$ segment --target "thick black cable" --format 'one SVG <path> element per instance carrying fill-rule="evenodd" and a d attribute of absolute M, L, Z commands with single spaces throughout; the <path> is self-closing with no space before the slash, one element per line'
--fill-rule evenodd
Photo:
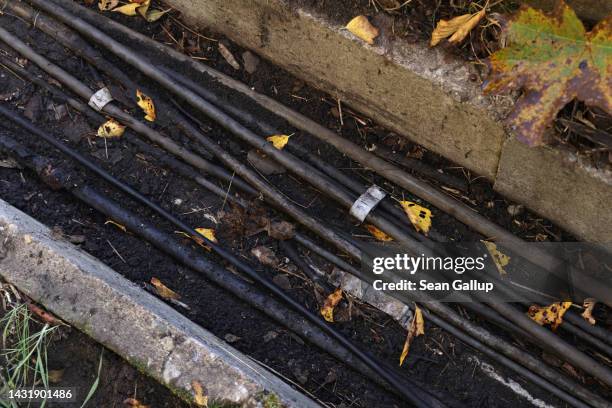
<path fill-rule="evenodd" d="M 354 268 L 343 260 L 335 255 L 323 249 L 319 246 L 315 244 L 308 238 L 298 233 L 295 237 L 296 240 L 325 259 L 339 266 L 340 268 L 364 279 L 360 271 Z M 511 361 L 505 363 L 506 358 L 487 348 L 479 342 L 468 337 L 464 334 L 433 315 L 431 318 L 434 323 L 465 341 L 466 343 L 471 344 L 475 342 L 486 349 L 476 348 L 482 351 L 488 350 L 497 361 L 508 366 L 518 372 L 522 372 L 516 367 L 522 367 Z M 571 401 L 564 397 L 564 392 L 561 390 L 552 386 L 546 381 L 527 371 L 531 376 L 535 376 L 537 380 L 534 380 L 537 384 L 544 383 L 543 387 L 551 390 L 554 394 L 559 396 L 570 403 Z M 591 399 L 596 402 L 594 394 Z M 554 382 L 564 383 L 558 380 Z"/>
<path fill-rule="evenodd" d="M 330 144 L 365 167 L 372 169 L 382 176 L 431 203 L 443 211 L 451 215 L 488 238 L 503 242 L 507 246 L 520 252 L 523 241 L 506 230 L 474 211 L 466 205 L 434 189 L 388 162 L 376 157 L 350 141 L 343 138 L 326 128 L 269 97 L 255 91 L 246 85 L 210 67 L 181 54 L 174 50 L 99 14 L 85 8 L 69 0 L 55 0 L 48 2 L 41 0 L 29 0 L 34 4 L 75 28 L 83 34 L 102 43 L 98 37 L 101 32 L 88 24 L 89 29 L 83 27 L 82 20 L 50 4 L 55 3 L 82 14 L 93 24 L 100 25 L 100 19 L 104 21 L 104 30 L 114 30 L 127 36 L 130 40 L 154 49 L 188 65 L 197 72 L 206 74 L 220 83 L 248 97 L 260 106 L 284 119 L 297 128 L 305 131 Z M 530 251 L 529 260 L 551 271 L 560 261 L 544 251 Z M 592 293 L 593 297 L 603 299 L 607 298 L 603 288 L 597 286 L 595 282 L 589 282 L 589 286 L 598 293 Z M 92 34 L 91 29 L 96 30 L 97 34 Z M 104 43 L 110 51 L 113 48 Z"/>
<path fill-rule="evenodd" d="M 393 373 L 382 368 L 370 354 L 361 350 L 341 334 L 327 324 L 315 314 L 296 301 L 277 286 L 230 252 L 199 234 L 199 233 L 176 217 L 129 186 L 117 179 L 82 155 L 41 130 L 29 122 L 0 104 L 0 114 L 53 146 L 57 149 L 112 185 L 130 196 L 137 201 L 151 209 L 183 231 L 188 233 L 195 239 L 202 241 L 221 257 L 229 262 L 246 275 L 267 289 L 321 329 L 353 353 L 371 369 L 383 378 L 411 403 L 419 407 L 430 407 L 438 405 L 431 395 L 424 395 L 413 382 L 403 382 Z"/>
<path fill-rule="evenodd" d="M 367 376 L 378 384 L 388 388 L 388 384 L 378 377 L 349 351 L 329 336 L 319 330 L 316 326 L 269 295 L 244 279 L 207 260 L 200 250 L 179 243 L 175 236 L 161 231 L 151 223 L 135 213 L 120 206 L 117 202 L 84 183 L 74 183 L 81 178 L 71 169 L 54 167 L 52 161 L 45 157 L 37 155 L 10 137 L 0 133 L 0 150 L 14 158 L 23 166 L 32 170 L 46 183 L 55 190 L 59 185 L 88 205 L 121 224 L 128 230 L 151 244 L 163 252 L 200 274 L 295 333 L 330 354 L 356 371 Z"/>

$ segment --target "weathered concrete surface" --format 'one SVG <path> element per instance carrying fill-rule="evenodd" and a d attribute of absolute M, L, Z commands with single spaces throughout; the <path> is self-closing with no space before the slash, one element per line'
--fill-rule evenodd
<path fill-rule="evenodd" d="M 355 38 L 346 30 L 322 16 L 291 6 L 287 0 L 252 0 L 246 4 L 240 0 L 167 0 L 168 4 L 181 11 L 184 19 L 195 26 L 207 27 L 225 35 L 242 46 L 249 48 L 311 84 L 333 95 L 382 124 L 441 155 L 495 182 L 499 173 L 503 178 L 494 184 L 502 192 L 583 239 L 593 241 L 612 241 L 612 229 L 593 212 L 578 211 L 584 206 L 596 208 L 599 204 L 595 197 L 607 196 L 610 186 L 606 175 L 578 164 L 565 169 L 578 172 L 572 177 L 560 177 L 548 173 L 562 167 L 570 158 L 560 155 L 546 155 L 546 160 L 559 161 L 542 165 L 538 162 L 528 163 L 524 161 L 538 156 L 537 150 L 531 155 L 512 155 L 519 152 L 512 143 L 504 144 L 508 137 L 501 121 L 512 107 L 515 100 L 511 97 L 483 97 L 478 81 L 469 80 L 475 72 L 472 66 L 457 58 L 448 55 L 440 48 L 431 49 L 425 44 L 414 44 L 389 37 L 392 31 L 383 18 L 376 17 L 373 22 L 382 30 L 373 47 Z M 530 169 L 530 174 L 520 173 L 531 184 L 511 180 L 508 175 L 519 175 L 517 165 Z M 595 4 L 600 0 L 575 0 L 577 4 Z M 582 184 L 575 184 L 570 180 L 581 179 Z M 584 196 L 585 189 L 595 194 Z"/>
<path fill-rule="evenodd" d="M 612 242 L 612 212 L 610 208 L 612 201 L 612 172 L 594 169 L 582 163 L 576 155 L 556 149 L 546 147 L 530 148 L 514 139 L 508 139 L 504 146 L 499 168 L 494 187 L 498 191 L 513 200 L 526 203 L 543 215 L 570 229 L 578 238 L 598 242 Z"/>
<path fill-rule="evenodd" d="M 248 357 L 236 350 L 126 279 L 96 259 L 67 242 L 55 240 L 48 228 L 0 199 L 0 276 L 20 289 L 24 293 L 73 326 L 83 331 L 165 385 L 189 402 L 193 397 L 192 381 L 197 381 L 204 387 L 209 400 L 237 404 L 248 407 L 261 407 L 275 400 L 286 406 L 301 407 L 319 407 L 316 403 L 296 391 Z"/>

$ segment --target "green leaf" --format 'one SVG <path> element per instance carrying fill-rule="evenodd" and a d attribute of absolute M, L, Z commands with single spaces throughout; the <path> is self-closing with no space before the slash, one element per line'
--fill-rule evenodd
<path fill-rule="evenodd" d="M 504 27 L 507 40 L 507 47 L 493 54 L 489 60 L 490 74 L 484 91 L 496 93 L 520 89 L 524 91 L 506 121 L 519 140 L 533 146 L 542 144 L 544 131 L 554 119 L 557 113 L 569 102 L 576 98 L 591 106 L 598 107 L 612 114 L 612 16 L 607 17 L 596 25 L 592 31 L 587 32 L 573 10 L 562 1 L 558 0 L 555 10 L 550 14 L 524 6 Z"/>

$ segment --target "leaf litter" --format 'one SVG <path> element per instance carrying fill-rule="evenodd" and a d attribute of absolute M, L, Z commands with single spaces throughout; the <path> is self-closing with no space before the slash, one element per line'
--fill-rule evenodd
<path fill-rule="evenodd" d="M 490 73 L 484 88 L 485 92 L 497 94 L 514 90 L 524 90 L 507 119 L 506 123 L 519 140 L 531 146 L 545 144 L 544 134 L 561 109 L 575 98 L 592 107 L 597 107 L 612 115 L 612 14 L 604 19 L 588 32 L 573 10 L 563 0 L 558 0 L 552 14 L 529 7 L 524 7 L 504 24 L 504 34 L 507 46 L 493 54 L 488 61 Z"/>
<path fill-rule="evenodd" d="M 415 306 L 414 314 L 412 319 L 403 348 L 399 361 L 399 365 L 402 366 L 409 352 L 412 342 L 414 338 L 425 334 L 425 329 L 424 320 L 421 309 L 417 306 Z"/>

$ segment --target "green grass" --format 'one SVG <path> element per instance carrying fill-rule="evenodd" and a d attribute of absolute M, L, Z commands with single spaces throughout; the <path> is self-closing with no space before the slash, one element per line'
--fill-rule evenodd
<path fill-rule="evenodd" d="M 6 394 L 11 389 L 35 387 L 44 388 L 49 387 L 47 350 L 53 334 L 59 327 L 58 325 L 42 324 L 36 320 L 25 303 L 14 303 L 7 307 L 7 311 L 0 320 L 1 345 L 0 354 L 0 395 Z M 103 358 L 101 354 L 96 377 L 80 408 L 84 408 L 95 393 L 99 384 Z M 20 408 L 18 404 L 10 401 L 0 400 L 0 408 Z M 44 407 L 47 402 L 43 402 L 40 407 Z"/>
<path fill-rule="evenodd" d="M 1 342 L 0 360 L 3 368 L 0 372 L 0 395 L 4 394 L 11 389 L 37 386 L 48 388 L 47 348 L 52 334 L 58 327 L 45 324 L 39 330 L 32 330 L 35 321 L 26 304 L 19 304 L 10 308 L 0 320 Z M 0 408 L 14 408 L 18 406 L 13 402 L 0 401 Z M 44 402 L 40 407 L 44 407 Z"/>

